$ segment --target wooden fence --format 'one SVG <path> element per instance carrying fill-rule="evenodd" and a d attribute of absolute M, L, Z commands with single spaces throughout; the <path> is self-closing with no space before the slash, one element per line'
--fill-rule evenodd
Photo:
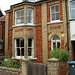
<path fill-rule="evenodd" d="M 28 63 L 28 75 L 47 75 L 47 65 L 45 64 L 33 63 Z"/>

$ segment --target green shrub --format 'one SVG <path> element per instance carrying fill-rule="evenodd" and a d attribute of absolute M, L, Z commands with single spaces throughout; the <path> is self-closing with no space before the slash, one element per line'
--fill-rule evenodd
<path fill-rule="evenodd" d="M 17 60 L 10 59 L 6 59 L 8 60 L 3 62 L 0 64 L 0 66 L 7 67 L 16 68 L 20 68 L 21 66 L 22 65 L 18 62 L 17 61 Z"/>
<path fill-rule="evenodd" d="M 64 49 L 60 50 L 62 49 L 56 49 L 50 52 L 50 58 L 54 58 L 52 57 L 60 59 L 58 60 L 60 61 L 64 61 L 65 62 L 69 60 L 69 57 L 70 55 L 68 51 Z"/>

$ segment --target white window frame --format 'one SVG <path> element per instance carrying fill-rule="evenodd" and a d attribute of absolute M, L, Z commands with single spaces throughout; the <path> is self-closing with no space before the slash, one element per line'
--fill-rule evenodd
<path fill-rule="evenodd" d="M 23 47 L 16 47 L 17 45 L 16 44 L 16 40 L 18 39 L 15 39 L 15 58 L 20 59 L 24 59 L 24 56 L 17 56 L 17 48 L 25 48 Z M 22 39 L 24 38 L 19 38 Z"/>
<path fill-rule="evenodd" d="M 52 20 L 52 13 L 51 13 L 51 7 L 54 6 L 54 10 L 56 5 L 58 5 L 59 6 L 59 4 L 52 5 L 50 6 L 50 19 L 51 19 L 51 22 L 59 22 L 60 21 L 60 9 L 59 9 L 59 12 L 56 12 L 56 13 L 59 13 L 59 20 Z M 59 7 L 59 8 L 61 8 Z M 55 13 L 55 12 L 54 13 Z"/>
<path fill-rule="evenodd" d="M 72 15 L 71 11 L 74 10 L 75 10 L 75 8 L 71 8 L 71 3 L 75 2 L 75 1 L 70 1 L 70 19 L 75 19 L 75 18 L 72 18 L 71 13 Z"/>
<path fill-rule="evenodd" d="M 34 39 L 32 38 L 28 38 L 27 41 L 27 55 L 29 59 L 34 58 Z M 32 39 L 32 47 L 28 47 L 28 39 Z M 28 56 L 28 48 L 32 48 L 32 51 L 31 56 Z"/>
<path fill-rule="evenodd" d="M 15 26 L 20 25 L 25 23 L 23 23 L 17 24 L 16 22 L 17 20 L 16 19 L 18 18 L 22 19 L 20 18 L 25 16 L 24 15 L 19 17 L 16 17 L 17 12 L 16 14 L 16 12 L 18 11 L 22 12 L 21 11 L 25 9 L 18 9 L 20 10 L 16 10 L 15 12 Z M 22 13 L 20 13 L 20 14 L 21 14 Z"/>
<path fill-rule="evenodd" d="M 39 0 L 27 0 L 30 2 L 37 2 L 41 0 Z"/>
<path fill-rule="evenodd" d="M 27 22 L 29 25 L 33 24 L 33 8 L 28 8 L 27 11 Z M 32 23 L 28 23 L 28 17 L 31 17 L 32 19 Z M 32 16 L 29 16 L 28 13 L 29 10 L 32 10 Z"/>
<path fill-rule="evenodd" d="M 59 40 L 53 40 L 54 35 L 51 39 L 51 50 L 53 50 L 53 43 L 56 43 L 56 47 L 57 49 L 57 44 L 59 41 L 61 46 L 61 39 Z"/>

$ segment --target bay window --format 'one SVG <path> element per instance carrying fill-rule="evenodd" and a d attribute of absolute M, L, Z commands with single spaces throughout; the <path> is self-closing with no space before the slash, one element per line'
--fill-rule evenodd
<path fill-rule="evenodd" d="M 15 13 L 15 25 L 20 24 L 24 24 L 24 9 L 19 9 L 21 10 L 16 10 Z"/>
<path fill-rule="evenodd" d="M 59 5 L 53 5 L 49 7 L 51 8 L 50 9 L 51 21 L 56 21 L 60 20 L 60 16 L 59 9 Z"/>

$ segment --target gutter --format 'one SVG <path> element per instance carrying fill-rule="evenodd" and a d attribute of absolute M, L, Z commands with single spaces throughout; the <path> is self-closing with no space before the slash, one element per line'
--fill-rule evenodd
<path fill-rule="evenodd" d="M 66 18 L 67 30 L 67 42 L 68 46 L 67 49 L 69 53 L 69 41 L 68 37 L 69 39 L 68 30 L 68 19 L 67 8 L 67 0 L 65 0 L 65 4 L 66 10 Z"/>

